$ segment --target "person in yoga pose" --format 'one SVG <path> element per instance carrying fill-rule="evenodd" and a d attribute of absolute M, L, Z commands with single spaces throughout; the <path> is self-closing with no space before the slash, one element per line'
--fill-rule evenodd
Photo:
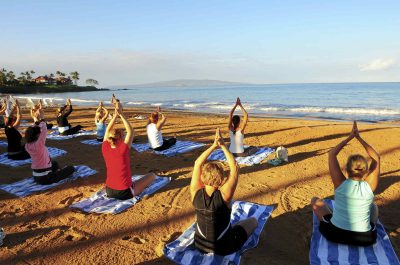
<path fill-rule="evenodd" d="M 115 101 L 115 111 L 113 116 L 105 131 L 104 140 L 102 144 L 102 152 L 105 162 L 107 171 L 106 186 L 106 193 L 108 197 L 123 200 L 129 199 L 139 194 L 154 181 L 156 176 L 153 172 L 146 175 L 138 181 L 132 182 L 130 162 L 130 150 L 134 136 L 134 132 L 130 124 L 127 120 L 123 111 L 121 103 L 119 101 Z M 118 117 L 120 118 L 125 128 L 126 134 L 124 138 L 124 130 L 115 127 L 115 124 Z"/>
<path fill-rule="evenodd" d="M 245 149 L 243 144 L 244 136 L 244 132 L 247 124 L 248 118 L 248 113 L 244 108 L 241 103 L 240 98 L 238 97 L 236 102 L 230 113 L 228 126 L 230 135 L 230 144 L 229 149 L 232 154 L 236 157 L 245 157 L 253 154 L 257 152 L 257 148 L 253 146 L 248 147 Z M 244 115 L 243 121 L 242 122 L 239 115 L 233 115 L 235 110 L 239 105 Z"/>
<path fill-rule="evenodd" d="M 62 135 L 70 135 L 78 133 L 83 127 L 80 125 L 73 127 L 68 123 L 67 117 L 71 114 L 73 109 L 72 108 L 71 100 L 67 98 L 66 104 L 64 107 L 58 108 L 57 113 L 58 111 L 57 121 L 59 133 Z"/>
<path fill-rule="evenodd" d="M 200 155 L 195 162 L 190 187 L 191 199 L 196 211 L 196 230 L 194 240 L 195 247 L 201 251 L 207 253 L 214 253 L 220 255 L 227 255 L 239 250 L 259 224 L 255 218 L 250 218 L 240 221 L 233 226 L 230 224 L 231 214 L 231 202 L 237 186 L 239 167 L 234 158 L 227 148 L 220 134 L 219 128 L 217 129 L 214 142 L 209 148 Z M 230 169 L 229 176 L 226 176 L 220 162 L 205 162 L 211 153 L 217 148 L 221 148 L 227 159 Z"/>
<path fill-rule="evenodd" d="M 44 113 L 42 109 L 35 112 L 35 116 L 36 120 L 35 125 L 27 128 L 25 134 L 26 145 L 26 149 L 30 155 L 32 160 L 32 164 L 31 167 L 33 172 L 33 176 L 36 183 L 43 185 L 47 185 L 58 182 L 64 179 L 71 177 L 75 170 L 73 166 L 67 166 L 61 169 L 58 163 L 50 158 L 48 150 L 46 146 L 47 128 L 46 123 L 44 119 Z"/>
<path fill-rule="evenodd" d="M 374 202 L 374 192 L 378 186 L 380 171 L 380 155 L 360 136 L 356 122 L 354 122 L 352 131 L 348 137 L 329 152 L 329 171 L 334 186 L 335 198 L 335 205 L 332 211 L 321 198 L 314 197 L 311 202 L 313 210 L 320 222 L 319 230 L 327 239 L 333 242 L 352 245 L 365 246 L 371 245 L 375 243 L 377 237 L 376 224 L 378 217 L 378 210 L 377 206 Z M 345 177 L 340 167 L 337 156 L 344 146 L 354 138 L 358 140 L 368 154 L 372 161 L 369 167 L 366 158 L 358 154 L 349 156 L 346 166 L 348 178 Z"/>
<path fill-rule="evenodd" d="M 105 122 L 107 118 L 109 113 L 107 109 L 103 106 L 103 102 L 100 102 L 98 109 L 97 108 L 95 116 L 96 132 L 96 137 L 97 141 L 101 142 L 103 141 L 106 128 L 106 126 Z"/>
<path fill-rule="evenodd" d="M 164 115 L 161 111 L 160 107 L 158 107 L 156 111 L 150 114 L 148 122 L 146 126 L 148 139 L 150 147 L 154 150 L 158 151 L 162 151 L 167 149 L 174 145 L 176 143 L 176 139 L 175 137 L 167 139 L 163 138 L 162 135 L 161 130 L 166 121 L 166 117 Z"/>
<path fill-rule="evenodd" d="M 1 98 L 0 101 L 0 128 L 5 128 L 5 124 L 3 115 L 5 112 L 6 108 L 6 104 L 3 98 Z"/>
<path fill-rule="evenodd" d="M 8 143 L 8 147 L 7 149 L 8 153 L 7 155 L 9 159 L 16 160 L 23 160 L 31 158 L 29 154 L 25 149 L 25 147 L 22 143 L 22 136 L 18 130 L 21 120 L 20 106 L 18 100 L 15 101 L 15 106 L 13 106 L 9 116 L 5 118 L 5 126 L 4 128 Z M 16 116 L 13 115 L 14 111 L 16 112 Z"/>
<path fill-rule="evenodd" d="M 35 124 L 37 121 L 37 116 L 39 116 L 35 113 L 43 109 L 43 104 L 41 98 L 38 102 L 38 104 L 34 105 L 33 106 L 30 110 L 30 114 Z M 46 123 L 47 129 L 51 129 L 53 126 L 53 124 L 51 123 Z"/>

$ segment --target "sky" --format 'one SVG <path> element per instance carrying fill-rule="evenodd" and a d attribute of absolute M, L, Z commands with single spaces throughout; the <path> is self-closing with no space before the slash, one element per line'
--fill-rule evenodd
<path fill-rule="evenodd" d="M 98 80 L 101 86 L 127 85 L 178 79 L 211 79 L 261 84 L 266 83 L 382 82 L 395 82 L 400 80 L 400 1 L 341 0 L 331 1 L 312 0 L 214 1 L 121 1 L 88 0 L 84 1 L 0 0 L 1 13 L 0 20 L 0 67 L 17 73 L 33 69 L 38 74 L 47 74 L 58 70 L 68 73 L 77 70 L 81 75 L 80 85 L 89 77 Z"/>

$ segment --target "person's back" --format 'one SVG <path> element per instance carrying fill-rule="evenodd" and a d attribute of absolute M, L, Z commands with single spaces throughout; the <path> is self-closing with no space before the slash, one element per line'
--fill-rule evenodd
<path fill-rule="evenodd" d="M 334 225 L 342 229 L 358 232 L 365 232 L 371 230 L 370 219 L 371 206 L 373 202 L 374 195 L 369 185 L 366 181 L 362 181 L 347 179 L 335 190 L 335 207 L 334 207 L 331 221 Z"/>
<path fill-rule="evenodd" d="M 163 145 L 163 140 L 161 131 L 157 130 L 157 127 L 155 123 L 149 123 L 146 128 L 147 132 L 148 139 L 150 147 L 153 149 L 157 148 Z"/>
<path fill-rule="evenodd" d="M 115 145 L 114 149 L 108 141 L 104 141 L 102 145 L 102 153 L 106 164 L 107 172 L 106 186 L 112 189 L 117 190 L 122 190 L 129 189 L 132 185 L 131 175 L 130 162 L 129 147 L 121 140 L 115 141 Z"/>
<path fill-rule="evenodd" d="M 7 139 L 8 143 L 8 147 L 7 150 L 9 154 L 12 154 L 17 153 L 23 150 L 21 142 L 22 138 L 21 134 L 19 132 L 16 128 L 8 126 L 5 127 L 5 132 Z"/>
<path fill-rule="evenodd" d="M 106 128 L 106 124 L 103 122 L 100 121 L 95 123 L 96 125 L 96 137 L 97 139 L 102 141 L 103 140 Z"/>
<path fill-rule="evenodd" d="M 229 131 L 230 135 L 230 142 L 229 151 L 232 153 L 243 153 L 244 151 L 244 146 L 243 144 L 244 136 L 241 130 L 237 130 L 235 133 L 231 131 Z"/>
<path fill-rule="evenodd" d="M 195 208 L 197 223 L 195 237 L 195 247 L 205 252 L 220 252 L 220 246 L 215 243 L 226 233 L 230 227 L 230 222 L 231 208 L 228 207 L 222 197 L 220 190 L 217 190 L 209 197 L 204 189 L 199 189 L 196 193 L 192 203 Z"/>
<path fill-rule="evenodd" d="M 26 151 L 30 154 L 32 161 L 32 163 L 31 168 L 35 170 L 41 169 L 45 169 L 51 167 L 51 160 L 48 151 L 47 147 L 45 145 L 47 133 L 47 127 L 46 123 L 42 120 L 37 127 L 32 127 L 31 131 L 32 130 L 40 132 L 35 132 L 35 134 L 39 134 L 38 138 L 36 140 L 32 141 L 26 143 L 25 147 Z"/>

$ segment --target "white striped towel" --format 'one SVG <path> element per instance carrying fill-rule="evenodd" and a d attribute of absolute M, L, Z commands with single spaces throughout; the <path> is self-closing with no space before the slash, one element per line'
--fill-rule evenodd
<path fill-rule="evenodd" d="M 86 140 L 82 140 L 81 143 L 89 145 L 93 145 L 95 146 L 100 145 L 104 142 L 100 141 L 102 142 L 97 141 L 97 139 L 90 139 Z"/>
<path fill-rule="evenodd" d="M 8 146 L 7 142 L 4 141 L 0 141 L 0 147 L 7 147 Z"/>
<path fill-rule="evenodd" d="M 8 166 L 15 167 L 21 166 L 26 164 L 30 164 L 32 162 L 31 159 L 21 160 L 16 160 L 8 159 L 7 154 L 8 153 L 4 153 L 0 155 L 0 164 Z M 67 153 L 65 150 L 63 150 L 56 148 L 52 147 L 48 147 L 48 151 L 51 158 L 55 158 L 63 155 Z"/>
<path fill-rule="evenodd" d="M 155 154 L 164 155 L 169 157 L 188 152 L 201 147 L 205 145 L 206 144 L 187 141 L 185 141 L 177 140 L 176 144 L 167 149 L 163 151 L 153 151 Z M 145 144 L 132 144 L 132 148 L 139 152 L 143 152 L 149 150 L 150 150 L 149 144 L 147 143 Z"/>
<path fill-rule="evenodd" d="M 133 206 L 146 195 L 152 194 L 166 185 L 171 181 L 171 177 L 161 177 L 157 176 L 154 182 L 149 186 L 140 194 L 136 196 L 131 199 L 125 200 L 120 200 L 112 198 L 108 198 L 106 194 L 105 189 L 103 189 L 95 193 L 90 197 L 81 201 L 71 205 L 70 207 L 79 209 L 82 211 L 87 212 L 107 214 L 117 214 Z M 132 176 L 133 183 L 143 177 L 143 175 L 137 176 Z"/>
<path fill-rule="evenodd" d="M 23 197 L 31 194 L 35 192 L 47 190 L 54 187 L 70 181 L 72 181 L 78 178 L 85 177 L 92 175 L 96 173 L 96 171 L 84 165 L 75 166 L 75 171 L 71 177 L 49 185 L 41 185 L 36 183 L 32 177 L 10 184 L 0 185 L 0 189 L 19 197 Z"/>
<path fill-rule="evenodd" d="M 95 135 L 96 133 L 96 131 L 90 130 L 92 131 L 87 131 L 81 130 L 81 131 L 75 134 L 71 135 L 60 135 L 58 131 L 55 131 L 47 135 L 47 139 L 54 140 L 63 140 L 70 139 L 81 136 Z"/>
<path fill-rule="evenodd" d="M 377 227 L 377 232 L 378 234 L 377 241 L 374 245 L 366 247 L 361 247 L 334 243 L 329 241 L 319 233 L 319 221 L 313 213 L 313 233 L 311 239 L 311 243 L 309 256 L 311 265 L 331 265 L 335 264 L 346 265 L 362 265 L 366 264 L 377 265 L 400 265 L 399 261 L 394 251 L 388 236 L 385 231 L 383 226 L 378 220 Z M 332 209 L 335 201 L 330 200 L 325 200 Z"/>
<path fill-rule="evenodd" d="M 195 223 L 190 226 L 179 238 L 165 246 L 164 251 L 165 256 L 176 263 L 187 265 L 218 265 L 222 264 L 226 265 L 235 264 L 240 264 L 241 255 L 244 251 L 257 246 L 262 229 L 270 216 L 274 208 L 271 206 L 262 205 L 254 203 L 239 201 L 235 201 L 232 206 L 231 221 L 232 226 L 238 221 L 253 217 L 258 220 L 258 226 L 251 236 L 248 239 L 240 250 L 227 256 L 222 256 L 211 254 L 213 253 L 207 254 L 202 253 L 194 247 L 194 243 Z"/>
<path fill-rule="evenodd" d="M 274 152 L 274 149 L 267 147 L 261 147 L 263 148 L 258 148 L 257 152 L 252 155 L 245 157 L 237 157 L 235 158 L 238 163 L 238 164 L 252 166 L 250 165 L 258 164 L 272 153 Z M 217 160 L 222 161 L 226 161 L 225 155 L 221 149 L 220 149 L 213 151 L 209 157 L 208 160 L 213 161 Z"/>

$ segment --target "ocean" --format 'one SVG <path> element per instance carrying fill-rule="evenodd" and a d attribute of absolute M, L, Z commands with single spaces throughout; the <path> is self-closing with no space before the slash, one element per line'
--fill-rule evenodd
<path fill-rule="evenodd" d="M 97 105 L 99 101 L 109 102 L 112 92 L 126 105 L 140 107 L 159 106 L 163 108 L 210 113 L 228 113 L 236 101 L 236 97 L 240 97 L 243 104 L 249 114 L 264 116 L 302 117 L 309 118 L 345 120 L 354 120 L 370 122 L 400 120 L 400 83 L 325 83 L 323 84 L 281 84 L 205 87 L 136 87 L 125 90 L 117 89 L 110 91 L 100 91 L 92 92 L 31 95 L 22 95 L 34 99 L 41 97 L 52 101 L 57 104 L 61 104 L 68 96 L 75 105 Z"/>

